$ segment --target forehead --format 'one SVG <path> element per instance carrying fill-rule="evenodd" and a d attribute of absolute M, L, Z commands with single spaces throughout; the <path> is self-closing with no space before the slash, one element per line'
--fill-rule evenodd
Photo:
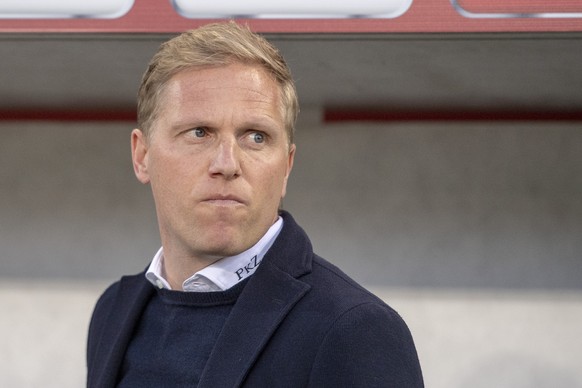
<path fill-rule="evenodd" d="M 238 63 L 233 63 L 224 66 L 187 68 L 172 76 L 161 91 L 158 100 L 157 114 L 152 129 L 161 125 L 174 127 L 191 124 L 196 121 L 207 120 L 223 120 L 227 117 L 238 117 L 238 120 L 251 121 L 265 120 L 263 124 L 280 127 L 287 132 L 281 87 L 271 74 L 261 66 Z"/>
<path fill-rule="evenodd" d="M 228 65 L 217 67 L 192 68 L 181 71 L 170 78 L 162 94 L 162 105 L 169 100 L 174 104 L 178 103 L 211 101 L 217 98 L 223 100 L 242 100 L 250 102 L 281 104 L 281 92 L 280 87 L 270 74 L 260 66 L 235 63 Z"/>

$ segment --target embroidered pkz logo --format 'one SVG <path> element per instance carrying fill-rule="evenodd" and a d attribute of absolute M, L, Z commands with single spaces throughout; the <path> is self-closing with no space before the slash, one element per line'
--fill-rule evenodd
<path fill-rule="evenodd" d="M 237 276 L 239 281 L 253 273 L 256 268 L 257 268 L 261 261 L 256 260 L 258 259 L 257 255 L 253 256 L 255 257 L 252 257 L 248 264 L 236 270 L 235 273 Z"/>

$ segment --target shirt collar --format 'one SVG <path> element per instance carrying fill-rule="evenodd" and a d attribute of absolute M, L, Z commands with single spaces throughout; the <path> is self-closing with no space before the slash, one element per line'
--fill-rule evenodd
<path fill-rule="evenodd" d="M 252 275 L 260 264 L 263 258 L 274 242 L 281 230 L 283 225 L 283 220 L 280 216 L 266 233 L 254 246 L 243 252 L 237 255 L 223 258 L 197 272 L 183 282 L 182 286 L 183 291 L 198 292 L 221 291 L 227 290 L 242 280 Z M 158 250 L 146 272 L 146 278 L 155 286 L 159 288 L 171 289 L 170 285 L 163 275 L 163 263 L 164 257 L 163 247 Z"/>

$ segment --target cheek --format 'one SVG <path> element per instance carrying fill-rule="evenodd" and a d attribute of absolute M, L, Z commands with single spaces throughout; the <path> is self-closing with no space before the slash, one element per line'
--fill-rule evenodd
<path fill-rule="evenodd" d="M 178 159 L 158 154 L 151 159 L 150 182 L 153 193 L 157 200 L 164 202 L 168 202 L 165 206 L 171 206 L 173 202 L 178 202 L 180 197 L 183 196 L 182 192 L 187 189 L 189 180 L 185 173 L 187 169 L 187 164 Z"/>
<path fill-rule="evenodd" d="M 286 176 L 287 170 L 286 165 L 282 164 L 273 167 L 268 174 L 264 174 L 262 181 L 262 188 L 266 194 L 268 192 L 268 196 L 271 201 L 278 203 L 285 194 L 286 190 L 286 183 L 287 181 Z"/>
<path fill-rule="evenodd" d="M 153 153 L 150 162 L 154 175 L 160 180 L 165 181 L 180 180 L 182 176 L 186 175 L 194 169 L 192 168 L 198 164 L 191 161 L 189 156 L 183 153 L 182 154 L 175 152 L 169 152 L 172 150 L 164 150 L 164 151 Z"/>

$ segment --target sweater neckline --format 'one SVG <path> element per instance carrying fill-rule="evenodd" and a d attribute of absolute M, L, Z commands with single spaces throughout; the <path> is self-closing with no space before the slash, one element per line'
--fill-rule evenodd
<path fill-rule="evenodd" d="M 182 305 L 204 307 L 208 307 L 222 305 L 234 304 L 242 292 L 249 278 L 247 278 L 236 285 L 224 291 L 200 292 L 188 292 L 156 288 L 157 294 L 164 303 L 171 305 Z"/>

